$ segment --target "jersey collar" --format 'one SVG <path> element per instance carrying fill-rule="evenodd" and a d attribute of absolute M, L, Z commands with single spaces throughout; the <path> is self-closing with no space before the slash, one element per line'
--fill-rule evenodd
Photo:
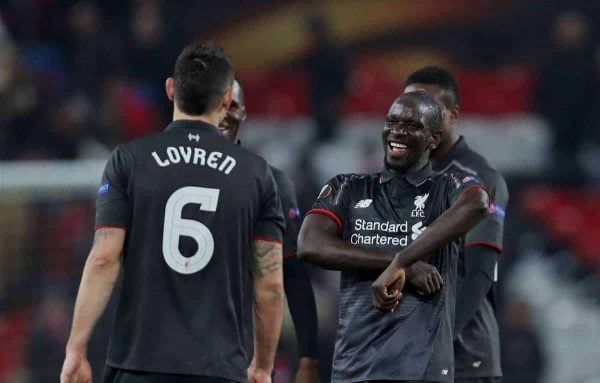
<path fill-rule="evenodd" d="M 414 186 L 418 186 L 435 174 L 432 167 L 431 162 L 428 162 L 426 166 L 419 170 L 414 172 L 408 172 L 403 175 L 397 175 L 390 170 L 386 166 L 382 172 L 380 178 L 380 183 L 385 183 L 397 177 L 403 178 L 409 183 Z"/>
<path fill-rule="evenodd" d="M 218 133 L 217 128 L 211 124 L 203 121 L 193 120 L 177 120 L 170 123 L 164 131 L 181 130 L 200 130 L 214 133 Z"/>
<path fill-rule="evenodd" d="M 440 160 L 435 164 L 435 170 L 441 170 L 446 169 L 454 160 L 462 156 L 463 153 L 469 149 L 469 148 L 464 137 L 460 135 L 459 139 L 446 155 Z"/>

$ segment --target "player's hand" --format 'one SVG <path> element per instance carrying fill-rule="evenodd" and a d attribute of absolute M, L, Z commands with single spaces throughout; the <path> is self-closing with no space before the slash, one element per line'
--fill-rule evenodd
<path fill-rule="evenodd" d="M 406 277 L 404 268 L 398 268 L 392 265 L 390 265 L 377 279 L 372 285 L 374 295 L 374 299 L 373 303 L 376 308 L 380 310 L 393 312 L 397 306 L 402 295 L 401 291 L 404 286 Z"/>
<path fill-rule="evenodd" d="M 248 383 L 272 383 L 271 374 L 272 373 L 265 370 L 258 369 L 251 366 L 248 370 Z"/>
<path fill-rule="evenodd" d="M 271 372 L 256 367 L 256 360 L 253 358 L 250 365 L 247 370 L 248 383 L 271 383 Z"/>
<path fill-rule="evenodd" d="M 407 281 L 411 284 L 416 287 L 419 294 L 428 296 L 434 294 L 442 288 L 443 284 L 443 280 L 436 267 L 428 263 L 419 261 L 409 267 L 406 272 Z"/>
<path fill-rule="evenodd" d="M 92 371 L 89 362 L 84 354 L 69 352 L 67 352 L 60 376 L 60 383 L 92 383 Z"/>
<path fill-rule="evenodd" d="M 295 377 L 294 383 L 320 383 L 318 372 L 318 360 L 311 358 L 301 358 L 300 361 L 298 370 Z"/>

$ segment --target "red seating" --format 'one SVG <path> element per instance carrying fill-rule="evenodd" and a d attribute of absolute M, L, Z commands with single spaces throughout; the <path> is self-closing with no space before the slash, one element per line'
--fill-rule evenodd
<path fill-rule="evenodd" d="M 540 186 L 532 186 L 521 195 L 520 203 L 525 213 L 539 222 L 552 238 L 560 243 L 573 249 L 581 261 L 600 270 L 600 190 L 591 190 L 555 188 Z"/>
<path fill-rule="evenodd" d="M 461 108 L 463 112 L 490 115 L 517 113 L 529 110 L 533 86 L 533 75 L 526 65 L 513 65 L 507 67 L 492 69 L 471 69 L 457 70 L 456 74 L 461 88 Z M 280 70 L 266 73 L 243 74 L 241 78 L 247 95 L 247 108 L 250 116 L 271 116 L 287 118 L 292 117 L 305 116 L 309 114 L 308 76 L 300 70 Z M 403 83 L 408 73 L 400 72 L 396 74 L 390 73 L 384 62 L 380 62 L 367 57 L 357 58 L 349 76 L 346 95 L 344 102 L 344 110 L 346 114 L 356 113 L 380 116 L 386 113 L 391 103 L 403 90 Z"/>

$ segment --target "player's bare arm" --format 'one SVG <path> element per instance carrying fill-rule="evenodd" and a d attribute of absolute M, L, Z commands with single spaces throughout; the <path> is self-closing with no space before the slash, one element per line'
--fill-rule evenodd
<path fill-rule="evenodd" d="M 381 271 L 388 267 L 394 258 L 394 254 L 386 251 L 358 246 L 341 239 L 338 227 L 332 219 L 326 216 L 318 214 L 310 214 L 305 219 L 301 228 L 298 240 L 298 256 L 310 262 L 327 269 L 345 271 Z M 406 275 L 407 281 L 417 287 L 418 291 L 425 295 L 433 294 L 439 290 L 443 283 L 442 277 L 434 266 L 424 262 L 418 262 L 407 269 Z"/>
<path fill-rule="evenodd" d="M 320 214 L 309 214 L 305 218 L 300 230 L 298 241 L 298 256 L 312 263 L 327 269 L 345 271 L 379 271 L 385 269 L 393 259 L 394 254 L 386 251 L 364 248 L 350 243 L 342 239 L 337 224 L 330 218 Z"/>
<path fill-rule="evenodd" d="M 248 371 L 249 382 L 269 382 L 272 370 L 282 322 L 284 294 L 282 264 L 282 247 L 280 243 L 260 240 L 255 240 L 253 244 L 252 267 L 255 294 L 254 311 L 255 348 L 253 361 Z"/>
<path fill-rule="evenodd" d="M 373 284 L 375 297 L 374 302 L 375 307 L 385 310 L 394 307 L 399 297 L 394 291 L 390 291 L 390 287 L 394 285 L 399 278 L 404 277 L 404 268 L 423 258 L 466 233 L 488 215 L 489 197 L 488 192 L 478 187 L 465 190 L 451 207 L 432 223 L 426 231 L 402 251 L 396 254 L 392 262 Z"/>
<path fill-rule="evenodd" d="M 119 274 L 121 262 L 121 255 L 125 239 L 125 230 L 117 228 L 101 228 L 96 231 L 92 248 L 86 261 L 78 294 L 75 305 L 74 316 L 70 336 L 66 348 L 66 355 L 61 374 L 61 383 L 82 382 L 91 382 L 91 369 L 86 355 L 88 343 L 93 330 L 99 318 L 105 309 Z"/>

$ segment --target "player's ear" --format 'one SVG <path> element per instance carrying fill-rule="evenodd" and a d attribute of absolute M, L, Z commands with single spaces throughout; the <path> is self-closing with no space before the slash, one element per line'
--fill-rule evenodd
<path fill-rule="evenodd" d="M 441 141 L 443 133 L 441 129 L 437 130 L 432 133 L 430 143 L 428 147 L 430 151 L 436 150 Z"/>
<path fill-rule="evenodd" d="M 222 102 L 222 106 L 225 111 L 227 111 L 229 108 L 231 104 L 233 95 L 233 90 L 232 86 L 228 86 L 228 87 L 223 97 Z"/>
<path fill-rule="evenodd" d="M 165 91 L 168 99 L 173 102 L 174 100 L 174 78 L 172 77 L 168 77 L 165 82 Z"/>
<path fill-rule="evenodd" d="M 455 124 L 459 116 L 460 112 L 460 107 L 457 103 L 451 110 L 450 108 L 450 124 L 453 125 Z"/>

